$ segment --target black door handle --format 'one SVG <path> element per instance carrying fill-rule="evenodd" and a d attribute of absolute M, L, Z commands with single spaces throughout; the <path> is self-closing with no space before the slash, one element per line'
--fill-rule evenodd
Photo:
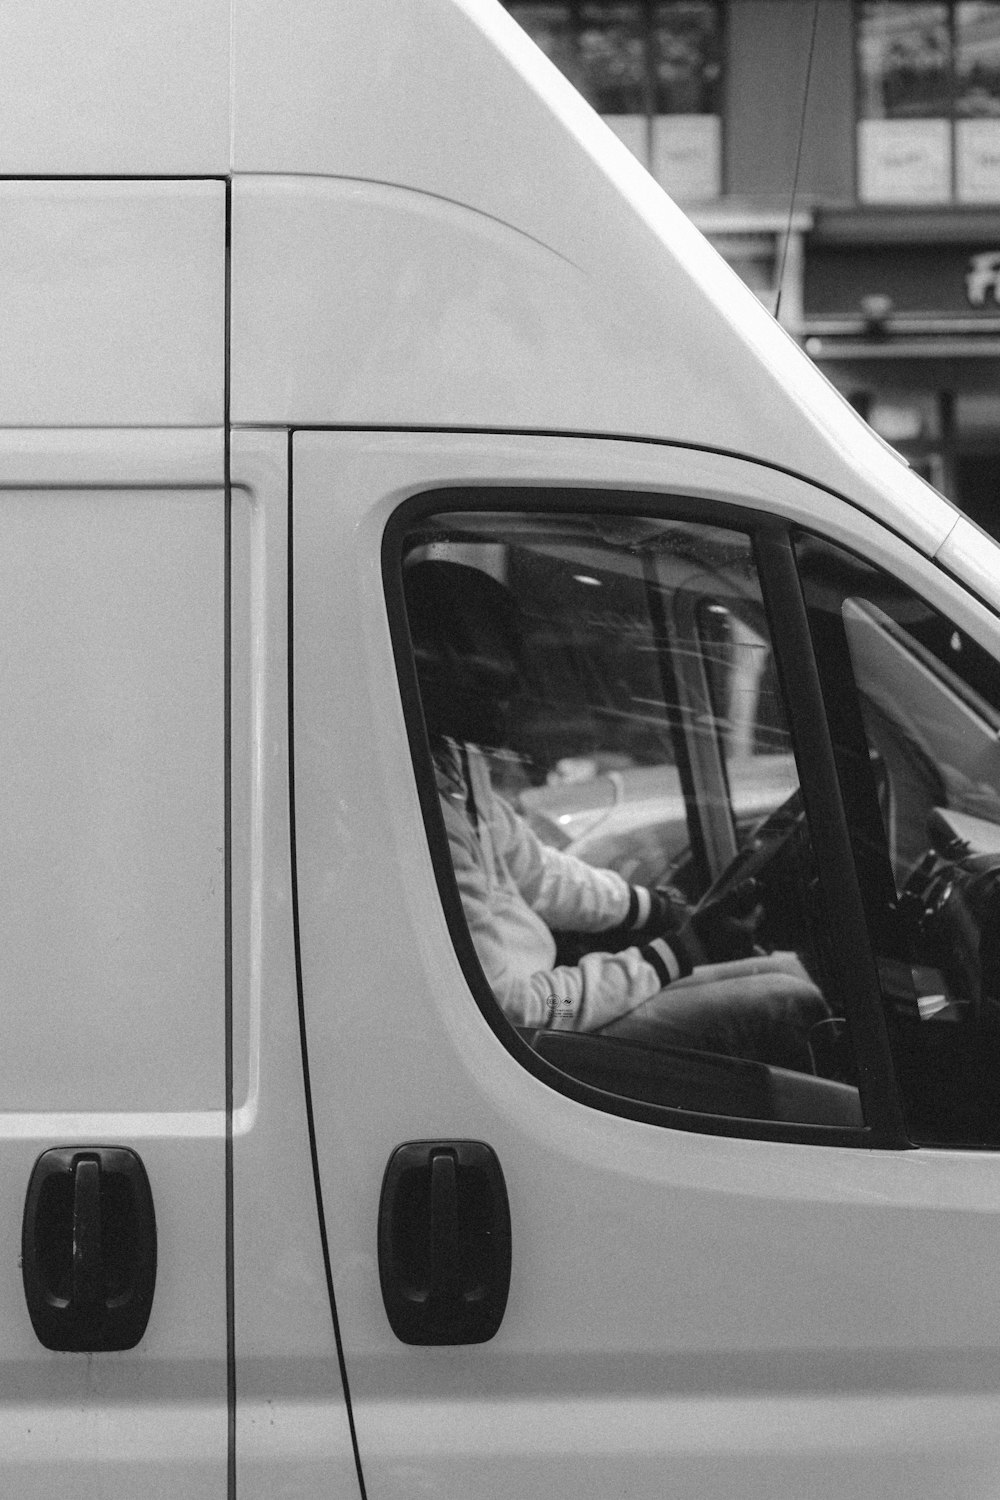
<path fill-rule="evenodd" d="M 37 1338 L 48 1349 L 68 1351 L 120 1350 L 135 1347 L 145 1331 L 153 1299 L 156 1271 L 156 1230 L 152 1197 L 144 1165 L 136 1152 L 124 1147 L 70 1147 L 47 1150 L 37 1159 L 29 1181 L 22 1227 L 22 1274 L 28 1310 Z"/>
<path fill-rule="evenodd" d="M 493 1149 L 481 1142 L 444 1140 L 405 1143 L 394 1151 L 386 1167 L 380 1199 L 378 1235 L 380 1283 L 389 1324 L 400 1341 L 415 1345 L 481 1343 L 495 1336 L 503 1317 L 509 1289 L 511 1262 L 511 1232 L 509 1206 L 502 1170 Z"/>

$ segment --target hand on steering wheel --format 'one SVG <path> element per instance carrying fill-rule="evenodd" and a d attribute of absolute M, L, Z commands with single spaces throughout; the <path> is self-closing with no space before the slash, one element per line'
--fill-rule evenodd
<path fill-rule="evenodd" d="M 749 957 L 755 952 L 756 932 L 764 914 L 760 899 L 760 885 L 755 879 L 748 878 L 715 899 L 709 899 L 692 912 L 680 930 L 680 935 L 691 953 L 702 955 L 694 959 L 695 963 L 713 963 Z"/>

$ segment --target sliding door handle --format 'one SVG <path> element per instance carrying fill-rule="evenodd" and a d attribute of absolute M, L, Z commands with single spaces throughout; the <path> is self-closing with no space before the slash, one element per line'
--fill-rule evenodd
<path fill-rule="evenodd" d="M 511 1271 L 511 1235 L 509 1205 L 502 1170 L 493 1149 L 481 1142 L 456 1140 L 410 1142 L 395 1149 L 388 1163 L 382 1185 L 378 1230 L 380 1283 L 389 1324 L 400 1341 L 419 1345 L 485 1342 L 497 1332 L 505 1312 Z"/>
<path fill-rule="evenodd" d="M 156 1231 L 152 1197 L 143 1163 L 135 1152 L 125 1147 L 80 1147 L 49 1149 L 37 1159 L 29 1181 L 22 1227 L 22 1276 L 29 1315 L 38 1340 L 48 1349 L 66 1351 L 120 1350 L 135 1347 L 145 1331 L 152 1305 L 156 1273 Z"/>

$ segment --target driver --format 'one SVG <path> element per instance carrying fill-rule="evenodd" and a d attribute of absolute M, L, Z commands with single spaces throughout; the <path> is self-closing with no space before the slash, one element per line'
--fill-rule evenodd
<path fill-rule="evenodd" d="M 625 1039 L 702 1049 L 810 1071 L 809 1029 L 831 1013 L 795 954 L 753 955 L 752 891 L 691 911 L 677 893 L 631 886 L 616 872 L 595 868 L 542 842 L 506 799 L 494 790 L 484 749 L 504 746 L 507 709 L 521 672 L 521 641 L 515 602 L 508 589 L 481 569 L 452 561 L 421 560 L 404 569 L 404 589 L 422 704 L 433 756 L 444 821 L 461 902 L 480 963 L 507 1018 L 518 1027 L 599 1031 Z M 593 933 L 595 946 L 574 965 L 557 965 L 554 931 Z"/>

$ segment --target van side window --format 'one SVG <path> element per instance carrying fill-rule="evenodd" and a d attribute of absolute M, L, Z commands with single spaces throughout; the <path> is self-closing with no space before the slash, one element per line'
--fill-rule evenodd
<path fill-rule="evenodd" d="M 878 963 L 887 1029 L 910 1137 L 923 1144 L 1000 1145 L 1000 670 L 996 661 L 965 633 L 902 584 L 831 544 L 803 535 L 797 550 L 865 906 Z"/>
<path fill-rule="evenodd" d="M 543 1060 L 606 1095 L 732 1119 L 846 1127 L 862 1125 L 850 1041 L 828 982 L 824 922 L 814 860 L 750 537 L 732 529 L 618 514 L 498 514 L 478 512 L 427 516 L 403 537 L 400 575 L 434 797 L 428 797 L 446 903 L 471 940 L 470 982 L 482 1005 L 496 1006 Z"/>

